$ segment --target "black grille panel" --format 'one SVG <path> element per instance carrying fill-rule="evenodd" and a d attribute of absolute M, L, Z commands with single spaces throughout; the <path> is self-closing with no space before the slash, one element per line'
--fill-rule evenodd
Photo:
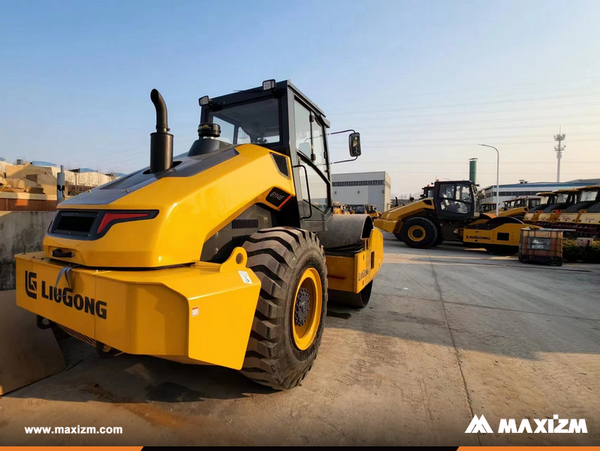
<path fill-rule="evenodd" d="M 58 234 L 89 236 L 93 230 L 93 226 L 98 216 L 98 212 L 68 212 L 64 211 L 58 213 L 53 225 L 52 232 Z"/>
<path fill-rule="evenodd" d="M 256 229 L 259 227 L 259 223 L 258 219 L 234 219 L 232 222 L 232 229 Z"/>
<path fill-rule="evenodd" d="M 232 237 L 231 244 L 232 242 L 233 247 L 239 247 L 243 245 L 250 237 L 250 235 L 238 235 L 240 236 L 236 236 Z"/>

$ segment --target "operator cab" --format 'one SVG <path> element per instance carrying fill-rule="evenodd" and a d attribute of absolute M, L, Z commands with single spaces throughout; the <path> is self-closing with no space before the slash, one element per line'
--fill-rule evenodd
<path fill-rule="evenodd" d="M 441 181 L 436 181 L 434 187 L 434 205 L 438 219 L 447 221 L 464 220 L 471 219 L 474 215 L 475 189 L 472 182 L 468 181 L 451 181 L 447 182 Z"/>
<path fill-rule="evenodd" d="M 297 208 L 285 207 L 286 213 L 290 215 L 289 221 L 307 230 L 316 231 L 324 230 L 326 221 L 332 214 L 330 158 L 326 130 L 331 126 L 323 111 L 303 94 L 289 81 L 276 82 L 268 79 L 259 87 L 214 98 L 202 97 L 199 101 L 202 108 L 199 134 L 200 138 L 192 147 L 190 154 L 199 141 L 206 139 L 219 140 L 219 145 L 211 145 L 216 148 L 231 147 L 244 144 L 255 144 L 272 150 L 275 161 L 282 173 L 288 169 L 283 158 L 277 158 L 277 153 L 290 157 L 296 193 L 296 198 L 289 203 Z M 349 137 L 349 146 L 350 156 L 357 158 L 360 154 L 360 135 L 354 131 Z M 219 136 L 202 137 L 200 130 L 204 127 L 211 130 L 219 129 Z M 206 145 L 200 141 L 199 146 Z"/>
<path fill-rule="evenodd" d="M 365 205 L 361 204 L 357 204 L 353 205 L 348 205 L 348 207 L 353 214 L 365 214 L 366 212 Z"/>
<path fill-rule="evenodd" d="M 522 208 L 533 209 L 540 205 L 540 197 L 521 197 L 505 201 L 503 211 L 506 211 L 518 208 Z"/>
<path fill-rule="evenodd" d="M 577 202 L 565 209 L 565 213 L 571 213 L 578 212 L 582 210 L 587 209 L 586 210 L 598 203 L 600 203 L 600 184 L 595 186 L 587 186 L 580 189 L 581 194 Z"/>
<path fill-rule="evenodd" d="M 493 203 L 482 203 L 479 208 L 479 212 L 483 214 L 492 213 L 494 213 L 496 209 L 496 204 L 495 202 Z"/>
<path fill-rule="evenodd" d="M 421 195 L 420 194 L 420 199 L 431 198 L 433 198 L 434 194 L 434 186 L 429 185 L 425 187 L 423 187 L 423 191 Z"/>
<path fill-rule="evenodd" d="M 544 213 L 551 213 L 555 210 L 563 210 L 568 207 L 577 203 L 580 193 L 579 189 L 565 189 L 563 190 L 558 190 L 554 192 L 555 196 L 553 203 L 549 203 L 543 210 Z"/>
<path fill-rule="evenodd" d="M 538 205 L 530 209 L 531 212 L 535 212 L 538 211 L 543 212 L 544 209 L 550 205 L 556 203 L 556 199 L 557 195 L 555 192 L 540 192 L 535 195 L 539 197 L 539 201 Z"/>

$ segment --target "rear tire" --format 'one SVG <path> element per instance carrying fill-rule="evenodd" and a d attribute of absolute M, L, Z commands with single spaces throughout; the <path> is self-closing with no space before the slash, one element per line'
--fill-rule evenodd
<path fill-rule="evenodd" d="M 444 242 L 444 238 L 441 230 L 438 229 L 438 234 L 437 238 L 432 246 L 432 247 L 436 247 L 440 245 Z"/>
<path fill-rule="evenodd" d="M 421 217 L 409 218 L 404 224 L 400 233 L 401 239 L 407 246 L 414 248 L 426 248 L 434 245 L 438 237 L 438 230 L 435 224 L 429 219 Z"/>
<path fill-rule="evenodd" d="M 261 282 L 261 289 L 244 363 L 241 373 L 255 382 L 278 389 L 289 389 L 298 386 L 312 367 L 322 338 L 324 320 L 327 309 L 327 271 L 324 251 L 316 235 L 308 231 L 289 227 L 277 227 L 258 231 L 251 236 L 243 246 L 248 253 L 248 267 L 253 270 Z"/>

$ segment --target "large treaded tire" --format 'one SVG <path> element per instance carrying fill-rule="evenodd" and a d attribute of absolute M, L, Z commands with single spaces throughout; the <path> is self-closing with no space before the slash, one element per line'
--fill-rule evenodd
<path fill-rule="evenodd" d="M 414 248 L 427 248 L 433 246 L 438 237 L 438 230 L 435 224 L 429 219 L 422 217 L 415 217 L 407 220 L 404 224 L 400 233 L 401 240 L 408 246 Z M 423 234 L 419 241 L 409 232 L 414 228 L 418 228 L 419 232 Z"/>
<path fill-rule="evenodd" d="M 242 370 L 242 374 L 255 382 L 278 389 L 289 389 L 298 386 L 312 367 L 321 341 L 327 308 L 327 271 L 324 251 L 317 236 L 309 231 L 288 227 L 277 227 L 261 230 L 251 235 L 243 246 L 248 255 L 248 265 L 261 281 L 261 288 L 251 334 Z M 312 267 L 317 271 L 321 280 L 322 290 L 322 305 L 319 325 L 313 341 L 307 349 L 301 350 L 296 346 L 293 336 L 293 313 L 296 292 L 300 280 L 305 270 Z"/>
<path fill-rule="evenodd" d="M 440 245 L 444 242 L 444 237 L 442 231 L 443 230 L 438 229 L 438 235 L 435 241 L 431 247 L 436 247 Z"/>

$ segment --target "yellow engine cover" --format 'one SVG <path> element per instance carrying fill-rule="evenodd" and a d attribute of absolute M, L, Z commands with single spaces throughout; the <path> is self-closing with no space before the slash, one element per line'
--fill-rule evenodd
<path fill-rule="evenodd" d="M 227 159 L 220 154 L 191 157 L 182 157 L 182 163 L 174 168 L 173 172 L 159 177 L 138 172 L 70 199 L 60 204 L 59 210 L 122 210 L 127 211 L 158 210 L 158 215 L 154 219 L 118 223 L 112 226 L 103 237 L 95 239 L 75 239 L 62 235 L 46 235 L 43 244 L 46 256 L 51 257 L 54 249 L 74 254 L 65 261 L 90 267 L 104 267 L 152 268 L 190 263 L 200 260 L 204 243 L 216 232 L 253 204 L 263 203 L 276 210 L 280 209 L 286 202 L 273 202 L 269 195 L 275 189 L 288 199 L 295 195 L 289 157 L 278 154 L 288 165 L 288 176 L 281 173 L 274 161 L 273 152 L 260 146 L 245 144 L 231 149 Z M 128 189 L 122 189 L 133 176 L 143 179 L 139 183 Z M 202 166 L 202 170 L 195 169 L 194 165 Z M 222 158 L 218 161 L 210 162 L 214 158 Z M 102 203 L 106 198 L 111 202 Z"/>

